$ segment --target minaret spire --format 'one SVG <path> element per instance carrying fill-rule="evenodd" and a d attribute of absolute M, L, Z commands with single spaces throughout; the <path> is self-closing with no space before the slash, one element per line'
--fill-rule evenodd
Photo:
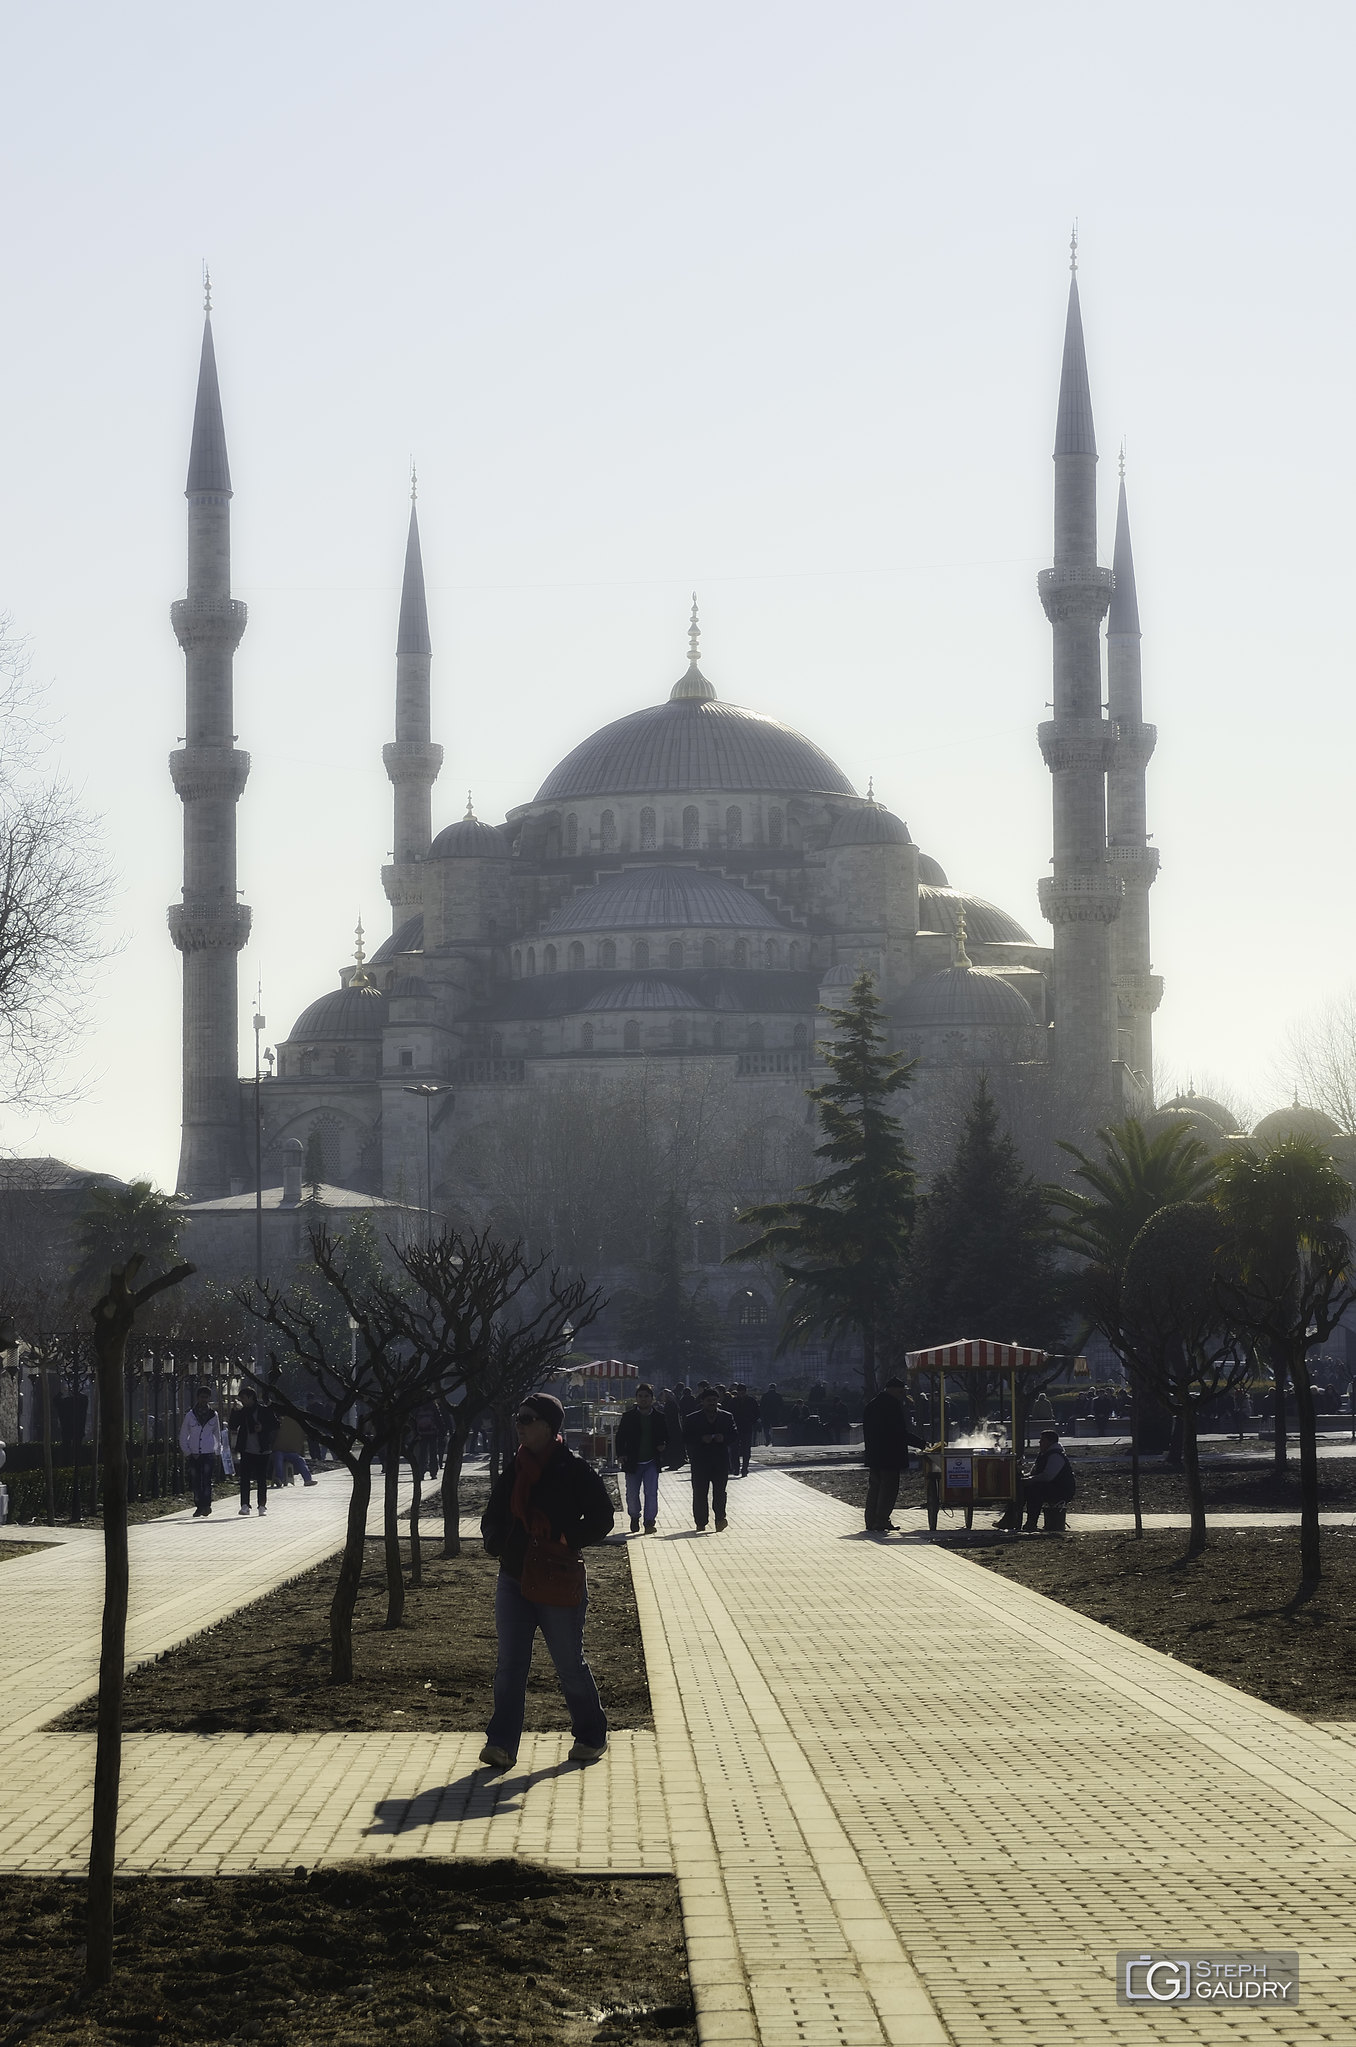
<path fill-rule="evenodd" d="M 717 694 L 713 686 L 699 668 L 700 644 L 700 631 L 697 594 L 693 591 L 688 638 L 688 650 L 689 664 L 686 672 L 674 685 L 670 693 L 670 701 L 692 700 L 697 701 L 713 701 Z"/>
<path fill-rule="evenodd" d="M 210 281 L 204 272 L 205 316 L 187 482 L 188 518 L 188 594 L 171 607 L 172 625 L 185 655 L 186 741 L 169 761 L 173 782 L 184 806 L 184 874 L 182 900 L 168 912 L 171 939 L 183 955 L 183 1121 L 178 1190 L 201 1199 L 221 1196 L 245 1184 L 245 1151 L 238 1077 L 238 954 L 248 938 L 251 912 L 237 900 L 236 805 L 249 773 L 249 756 L 234 745 L 233 657 L 246 625 L 246 606 L 230 595 L 230 477 L 210 315 Z"/>
<path fill-rule="evenodd" d="M 1142 718 L 1141 638 L 1122 449 L 1114 556 L 1115 585 L 1108 616 L 1108 693 L 1110 713 L 1116 732 L 1116 748 L 1108 778 L 1108 868 L 1123 878 L 1125 893 L 1120 915 L 1112 929 L 1112 963 L 1117 1006 L 1120 1057 L 1136 1078 L 1138 1095 L 1152 1101 L 1152 1016 L 1161 1001 L 1162 979 L 1151 974 L 1150 926 L 1148 893 L 1158 872 L 1159 854 L 1147 839 L 1146 769 L 1156 744 L 1156 729 Z"/>
<path fill-rule="evenodd" d="M 1039 726 L 1039 742 L 1053 781 L 1054 871 L 1039 884 L 1042 911 L 1054 926 L 1054 1052 L 1061 1077 L 1083 1111 L 1095 1121 L 1116 1106 L 1112 1065 L 1117 1055 L 1109 930 L 1118 913 L 1124 882 L 1107 864 L 1105 775 L 1115 750 L 1115 732 L 1102 711 L 1100 624 L 1110 599 L 1113 575 L 1097 563 L 1096 490 L 1097 455 L 1077 277 L 1075 230 L 1055 433 L 1054 567 L 1037 578 L 1042 605 L 1053 627 L 1054 719 Z"/>
<path fill-rule="evenodd" d="M 383 760 L 394 789 L 394 830 L 392 863 L 383 868 L 383 885 L 392 909 L 393 930 L 423 908 L 422 862 L 431 842 L 431 790 L 442 765 L 443 749 L 431 742 L 431 644 L 417 509 L 417 473 L 411 460 L 411 502 L 397 635 L 395 742 L 383 747 Z"/>

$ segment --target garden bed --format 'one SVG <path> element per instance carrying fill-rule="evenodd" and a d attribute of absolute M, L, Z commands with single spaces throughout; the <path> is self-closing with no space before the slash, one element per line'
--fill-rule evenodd
<path fill-rule="evenodd" d="M 1269 1460 L 1258 1458 L 1249 1461 L 1202 1459 L 1203 1487 L 1207 1511 L 1300 1511 L 1298 1462 L 1293 1457 L 1279 1483 Z M 1071 1455 L 1078 1482 L 1072 1512 L 1131 1513 L 1132 1507 L 1130 1469 L 1089 1469 L 1073 1448 Z M 1145 1514 L 1190 1511 L 1183 1474 L 1156 1465 L 1141 1470 L 1141 1506 Z M 1320 1508 L 1327 1511 L 1356 1510 L 1356 1458 L 1323 1458 L 1319 1465 Z M 794 1474 L 806 1484 L 856 1507 L 864 1507 L 867 1479 L 864 1468 L 835 1471 L 804 1471 Z M 923 1478 L 916 1465 L 902 1480 L 899 1507 L 923 1507 Z"/>

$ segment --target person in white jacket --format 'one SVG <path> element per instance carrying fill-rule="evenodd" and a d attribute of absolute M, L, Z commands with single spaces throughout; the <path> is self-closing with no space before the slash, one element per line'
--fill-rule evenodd
<path fill-rule="evenodd" d="M 189 1479 L 195 1502 L 194 1519 L 211 1515 L 217 1462 L 222 1450 L 223 1433 L 221 1419 L 212 1403 L 209 1388 L 199 1387 L 193 1405 L 185 1416 L 180 1430 L 180 1447 L 185 1457 Z"/>

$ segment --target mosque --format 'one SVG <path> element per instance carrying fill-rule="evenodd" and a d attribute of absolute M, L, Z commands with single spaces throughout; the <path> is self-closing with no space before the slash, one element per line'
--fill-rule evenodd
<path fill-rule="evenodd" d="M 963 845 L 919 848 L 902 817 L 853 785 L 820 742 L 776 720 L 775 706 L 739 707 L 705 674 L 694 599 L 685 669 L 661 696 L 581 739 L 531 796 L 495 823 L 467 812 L 434 832 L 433 791 L 444 759 L 430 719 L 432 646 L 416 506 L 411 506 L 396 646 L 393 739 L 383 752 L 394 795 L 394 857 L 381 873 L 393 929 L 296 1018 L 261 1089 L 263 1185 L 276 1190 L 302 1147 L 321 1147 L 327 1183 L 437 1209 L 467 1130 L 492 1124 L 516 1098 L 581 1076 L 603 1086 L 645 1062 L 712 1063 L 769 1118 L 803 1130 L 825 1017 L 864 966 L 877 977 L 895 1046 L 919 1057 L 918 1105 L 941 1073 L 1012 1063 L 1055 1071 L 1090 1122 L 1150 1106 L 1151 1020 L 1162 990 L 1149 961 L 1148 895 L 1159 859 L 1145 832 L 1145 773 L 1156 733 L 1141 717 L 1139 625 L 1124 479 L 1120 485 L 1112 569 L 1097 561 L 1095 442 L 1076 273 L 1071 277 L 1054 446 L 1055 559 L 1038 584 L 1054 643 L 1053 715 L 1037 733 L 1053 786 L 1053 861 L 1039 888 L 1048 938 L 963 887 Z M 236 808 L 249 768 L 233 739 L 232 660 L 247 618 L 230 585 L 230 479 L 209 309 L 203 342 L 188 478 L 189 576 L 172 621 L 186 657 L 187 739 L 170 766 L 184 809 L 184 891 L 168 917 L 184 966 L 183 1138 L 178 1190 L 195 1206 L 254 1205 L 254 1087 L 238 1078 L 237 956 L 250 924 L 236 891 Z"/>

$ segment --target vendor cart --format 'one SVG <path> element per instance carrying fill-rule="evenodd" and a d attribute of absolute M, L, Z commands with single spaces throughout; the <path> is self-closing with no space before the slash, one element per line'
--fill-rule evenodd
<path fill-rule="evenodd" d="M 563 1376 L 576 1398 L 587 1404 L 588 1424 L 573 1447 L 586 1456 L 609 1467 L 615 1464 L 615 1430 L 620 1417 L 625 1382 L 636 1382 L 640 1375 L 638 1366 L 616 1359 L 608 1358 L 566 1367 Z"/>
<path fill-rule="evenodd" d="M 1017 1374 L 1039 1368 L 1047 1361 L 1044 1351 L 989 1340 L 965 1339 L 906 1355 L 908 1369 L 919 1376 L 934 1375 L 938 1386 L 939 1440 L 922 1454 L 928 1527 L 935 1532 L 941 1510 L 962 1509 L 967 1530 L 972 1527 L 975 1505 L 1012 1506 L 1019 1498 L 1020 1454 L 1017 1439 Z M 1007 1420 L 949 1439 L 946 1411 L 946 1373 L 959 1374 L 982 1372 L 1001 1375 L 1007 1379 Z"/>

